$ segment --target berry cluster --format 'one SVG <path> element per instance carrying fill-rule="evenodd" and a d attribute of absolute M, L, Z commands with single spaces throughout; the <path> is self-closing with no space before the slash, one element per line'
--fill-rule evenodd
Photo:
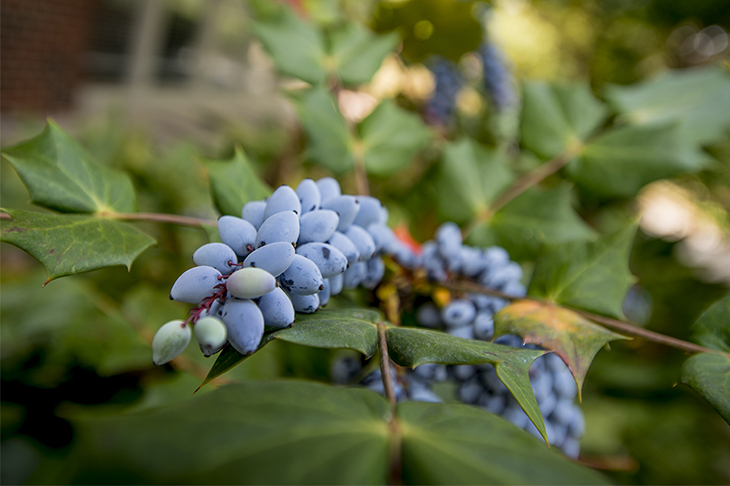
<path fill-rule="evenodd" d="M 157 365 L 169 362 L 181 353 L 189 343 L 192 325 L 202 351 L 207 356 L 217 353 L 228 343 L 241 354 L 251 354 L 257 349 L 266 328 L 279 329 L 293 325 L 295 312 L 312 313 L 343 290 L 359 287 L 374 288 L 383 277 L 385 266 L 380 254 L 387 251 L 405 255 L 404 248 L 387 225 L 388 213 L 378 199 L 368 196 L 343 195 L 339 184 L 333 177 L 317 180 L 305 179 L 294 189 L 283 184 L 266 200 L 249 202 L 242 208 L 242 217 L 222 216 L 217 225 L 221 243 L 208 243 L 197 249 L 193 255 L 195 266 L 182 274 L 173 285 L 170 295 L 171 299 L 196 305 L 187 321 L 172 321 L 162 326 L 153 339 L 153 360 Z"/>
<path fill-rule="evenodd" d="M 503 54 L 498 47 L 491 43 L 483 42 L 476 52 L 482 64 L 483 72 L 483 80 L 484 86 L 491 100 L 498 110 L 502 110 L 512 105 L 516 102 L 517 98 L 514 88 L 514 81 Z"/>
<path fill-rule="evenodd" d="M 434 91 L 425 108 L 425 116 L 428 123 L 436 125 L 448 125 L 451 121 L 457 97 L 464 84 L 464 79 L 455 62 L 442 58 L 437 58 L 429 65 L 435 80 Z"/>

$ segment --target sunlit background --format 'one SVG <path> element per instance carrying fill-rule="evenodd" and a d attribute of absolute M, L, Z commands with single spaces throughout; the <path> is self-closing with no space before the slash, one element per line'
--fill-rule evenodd
<path fill-rule="evenodd" d="M 241 0 L 3 0 L 0 17 L 2 64 L 0 82 L 2 147 L 6 147 L 38 133 L 49 116 L 81 140 L 98 161 L 130 171 L 144 191 L 139 206 L 148 210 L 204 217 L 215 217 L 198 156 L 226 156 L 237 143 L 245 149 L 269 184 L 292 183 L 323 170 L 298 163 L 304 140 L 288 95 L 301 89 L 301 82 L 278 76 L 265 52 L 251 33 L 251 5 Z M 517 88 L 521 79 L 588 80 L 599 98 L 609 84 L 631 84 L 671 69 L 719 65 L 730 69 L 730 10 L 726 0 L 594 0 L 497 0 L 490 2 L 443 0 L 289 0 L 296 12 L 326 27 L 349 16 L 379 32 L 398 31 L 403 41 L 398 53 L 388 56 L 371 82 L 356 91 L 342 90 L 337 101 L 346 119 L 360 122 L 386 97 L 419 114 L 435 87 L 428 61 L 436 54 L 457 61 L 466 78 L 482 71 L 474 52 L 484 35 L 504 52 Z M 196 381 L 192 376 L 166 388 L 147 385 L 169 371 L 144 369 L 149 358 L 146 348 L 128 344 L 136 363 L 120 367 L 100 354 L 112 353 L 108 340 L 126 341 L 132 328 L 148 338 L 169 312 L 180 312 L 180 305 L 163 302 L 169 283 L 205 237 L 200 231 L 149 227 L 161 244 L 136 263 L 132 273 L 110 270 L 52 283 L 43 291 L 55 308 L 53 319 L 34 305 L 44 276 L 37 262 L 9 245 L 2 244 L 3 462 L 17 461 L 11 480 L 23 482 L 71 442 L 73 433 L 57 414 L 68 402 L 145 407 L 185 397 Z M 696 316 L 730 287 L 730 137 L 708 150 L 718 162 L 712 171 L 649 184 L 634 202 L 583 200 L 582 217 L 602 231 L 629 217 L 639 217 L 641 230 L 631 264 L 640 281 L 627 298 L 626 315 L 638 324 L 685 339 Z M 601 353 L 588 377 L 585 408 L 589 424 L 583 451 L 619 482 L 657 484 L 727 483 L 730 479 L 730 429 L 721 421 L 702 422 L 709 408 L 689 393 L 669 396 L 681 354 L 648 345 L 649 353 L 640 359 L 629 352 Z M 318 352 L 276 344 L 281 348 L 254 360 L 260 365 L 232 375 L 232 379 L 259 379 L 280 376 L 316 376 L 327 380 L 327 365 L 306 363 Z M 408 223 L 408 213 L 419 201 L 400 204 L 398 197 L 418 188 L 412 185 L 428 168 L 428 155 L 423 165 L 382 184 L 384 199 L 393 201 L 393 217 Z M 469 84 L 459 94 L 457 105 L 462 124 L 479 134 L 479 120 L 492 109 Z M 29 196 L 10 166 L 2 160 L 0 206 L 26 208 Z M 661 445 L 668 441 L 687 441 L 683 454 L 664 457 Z M 189 357 L 193 376 L 211 363 Z M 417 238 L 427 239 L 435 223 L 412 231 Z M 77 397 L 94 389 L 101 395 L 84 402 Z M 48 426 L 66 431 L 49 437 Z M 61 322 L 73 321 L 72 330 L 59 328 Z M 116 286 L 135 289 L 117 296 Z M 639 350 L 635 342 L 623 348 Z"/>

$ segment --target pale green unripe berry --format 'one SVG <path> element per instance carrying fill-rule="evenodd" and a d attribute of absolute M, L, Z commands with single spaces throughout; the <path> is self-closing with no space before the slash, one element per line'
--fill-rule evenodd
<path fill-rule="evenodd" d="M 271 274 L 264 270 L 253 267 L 246 267 L 234 272 L 226 281 L 226 287 L 232 296 L 241 299 L 252 299 L 260 297 L 272 291 L 276 288 L 276 280 Z"/>
<path fill-rule="evenodd" d="M 196 323 L 193 331 L 201 350 L 206 357 L 208 357 L 220 351 L 225 345 L 227 341 L 227 329 L 224 323 L 216 317 L 209 316 L 199 319 Z"/>
<path fill-rule="evenodd" d="M 181 320 L 173 320 L 163 325 L 157 332 L 154 337 L 152 342 L 153 356 L 153 362 L 157 365 L 161 365 L 169 362 L 181 354 L 187 346 L 191 338 L 191 332 L 190 327 Z"/>

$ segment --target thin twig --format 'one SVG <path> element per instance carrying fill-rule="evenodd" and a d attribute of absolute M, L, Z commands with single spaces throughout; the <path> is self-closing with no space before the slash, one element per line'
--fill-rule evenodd
<path fill-rule="evenodd" d="M 632 336 L 637 337 L 692 353 L 711 353 L 726 356 L 726 353 L 668 336 L 636 326 L 627 322 L 599 315 L 589 312 L 567 306 L 563 306 L 586 318 L 604 326 L 615 329 Z M 462 292 L 472 292 L 495 296 L 507 300 L 527 300 L 546 303 L 544 300 L 532 297 L 524 297 L 511 295 L 498 291 L 487 288 L 475 283 L 466 281 L 457 281 L 440 284 L 445 289 Z"/>
<path fill-rule="evenodd" d="M 385 331 L 387 327 L 381 323 L 377 324 L 379 342 L 380 364 L 381 374 L 386 396 L 391 407 L 392 417 L 395 417 L 396 398 L 391 374 L 387 343 Z"/>
<path fill-rule="evenodd" d="M 577 155 L 580 151 L 582 145 L 576 144 L 571 146 L 546 163 L 542 164 L 533 170 L 524 175 L 516 181 L 496 198 L 488 207 L 474 217 L 472 221 L 466 226 L 463 232 L 463 237 L 466 238 L 477 226 L 491 218 L 494 214 L 508 203 L 528 189 L 532 187 L 558 171 Z"/>
<path fill-rule="evenodd" d="M 218 221 L 213 220 L 175 215 L 159 213 L 99 213 L 100 216 L 112 219 L 132 221 L 149 221 L 199 227 L 203 225 L 216 226 Z"/>

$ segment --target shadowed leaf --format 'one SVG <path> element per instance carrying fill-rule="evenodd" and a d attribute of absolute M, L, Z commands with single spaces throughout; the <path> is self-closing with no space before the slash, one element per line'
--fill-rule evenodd
<path fill-rule="evenodd" d="M 153 238 L 125 223 L 91 215 L 75 215 L 44 213 L 1 209 L 14 219 L 7 221 L 3 221 L 0 227 L 0 240 L 18 247 L 37 259 L 45 268 L 48 276 L 47 282 L 60 277 L 77 274 L 115 265 L 123 265 L 129 268 L 138 255 L 150 246 L 156 243 Z"/>
<path fill-rule="evenodd" d="M 622 317 L 622 304 L 629 289 L 636 279 L 629 273 L 628 263 L 636 229 L 633 225 L 618 232 L 595 241 L 583 242 L 571 242 L 558 245 L 546 245 L 537 261 L 534 273 L 528 291 L 529 295 L 561 304 L 615 317 Z"/>
<path fill-rule="evenodd" d="M 32 202 L 39 205 L 65 212 L 132 212 L 136 210 L 136 201 L 133 185 L 128 175 L 97 164 L 92 161 L 84 148 L 52 121 L 49 121 L 41 134 L 18 145 L 4 150 L 2 155 L 6 158 L 17 172 L 30 193 Z"/>
<path fill-rule="evenodd" d="M 692 327 L 692 336 L 694 341 L 706 347 L 730 353 L 730 294 L 715 303 L 706 311 L 704 312 Z"/>
<path fill-rule="evenodd" d="M 386 334 L 390 358 L 398 365 L 413 367 L 429 363 L 449 365 L 469 365 L 489 363 L 495 367 L 497 376 L 513 395 L 519 404 L 547 442 L 547 436 L 543 419 L 531 386 L 528 371 L 532 363 L 546 352 L 516 348 L 474 340 L 469 340 L 452 336 L 445 333 L 422 329 L 394 327 L 388 329 Z"/>
<path fill-rule="evenodd" d="M 263 199 L 271 194 L 271 190 L 252 168 L 246 156 L 240 147 L 236 147 L 235 153 L 231 159 L 227 160 L 201 159 L 208 170 L 211 189 L 215 204 L 221 214 L 241 217 L 241 212 L 243 205 L 250 201 Z"/>
<path fill-rule="evenodd" d="M 514 302 L 495 315 L 495 335 L 516 334 L 521 336 L 525 343 L 539 345 L 558 354 L 568 366 L 574 377 L 580 397 L 585 376 L 596 354 L 610 341 L 621 339 L 630 339 L 606 329 L 584 318 L 575 312 L 553 305 L 526 300 Z"/>

